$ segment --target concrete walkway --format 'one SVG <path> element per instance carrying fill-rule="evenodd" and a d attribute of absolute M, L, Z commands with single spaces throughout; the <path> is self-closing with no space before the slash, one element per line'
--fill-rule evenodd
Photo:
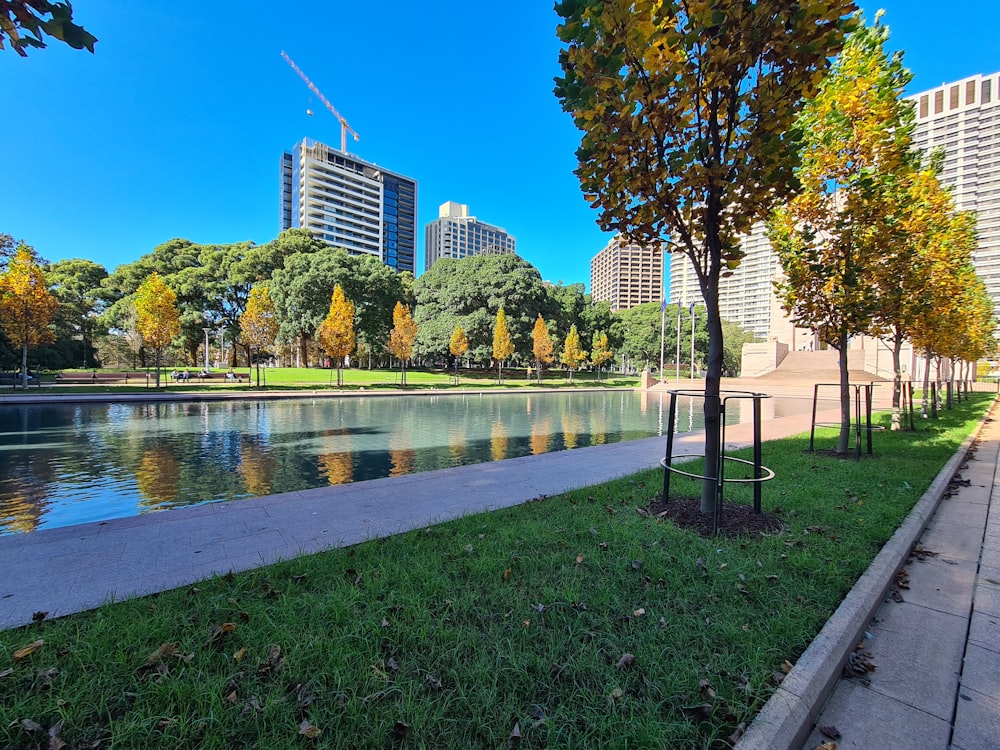
<path fill-rule="evenodd" d="M 874 671 L 840 680 L 802 748 L 812 750 L 835 734 L 837 750 L 877 749 L 882 750 L 991 750 L 1000 747 L 1000 477 L 997 472 L 1000 455 L 1000 409 L 994 408 L 994 420 L 987 422 L 975 446 L 936 510 L 920 540 L 920 553 L 909 557 L 895 587 L 880 608 L 862 640 L 864 646 L 857 652 L 874 667 Z M 834 728 L 838 731 L 824 736 L 819 727 Z"/>

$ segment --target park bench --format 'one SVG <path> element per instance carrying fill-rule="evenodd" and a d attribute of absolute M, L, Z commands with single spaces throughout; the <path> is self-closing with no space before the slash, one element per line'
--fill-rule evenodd
<path fill-rule="evenodd" d="M 144 385 L 146 381 L 146 372 L 129 372 L 94 371 L 88 372 L 57 373 L 55 381 L 56 385 L 94 385 L 125 384 Z"/>
<path fill-rule="evenodd" d="M 0 386 L 8 386 L 12 387 L 22 385 L 23 379 L 18 373 L 10 372 L 0 372 Z M 27 385 L 34 385 L 38 387 L 41 385 L 39 376 L 29 373 L 27 380 Z"/>

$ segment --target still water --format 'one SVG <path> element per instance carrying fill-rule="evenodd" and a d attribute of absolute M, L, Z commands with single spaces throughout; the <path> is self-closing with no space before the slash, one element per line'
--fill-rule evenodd
<path fill-rule="evenodd" d="M 669 403 L 666 395 L 620 392 L 327 398 L 264 401 L 62 404 L 0 406 L 0 535 L 129 516 L 187 505 L 291 491 L 661 435 Z M 700 401 L 682 398 L 677 430 L 701 429 Z M 735 412 L 726 421 L 740 421 Z"/>

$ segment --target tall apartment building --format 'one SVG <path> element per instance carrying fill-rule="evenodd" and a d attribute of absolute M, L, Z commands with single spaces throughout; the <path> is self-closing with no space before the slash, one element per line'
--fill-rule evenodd
<path fill-rule="evenodd" d="M 640 246 L 617 235 L 591 260 L 591 292 L 593 300 L 610 302 L 612 311 L 627 309 L 643 303 L 662 301 L 664 290 L 664 264 L 663 251 L 658 245 Z"/>
<path fill-rule="evenodd" d="M 973 259 L 975 268 L 993 299 L 995 312 L 1000 317 L 1000 73 L 977 75 L 908 97 L 914 104 L 916 111 L 915 145 L 926 154 L 938 148 L 945 152 L 941 181 L 952 188 L 957 209 L 976 211 L 978 219 L 978 246 Z"/>
<path fill-rule="evenodd" d="M 305 228 L 332 246 L 345 248 L 350 254 L 371 254 L 398 271 L 414 271 L 417 185 L 416 181 L 321 143 L 304 139 L 289 152 L 284 152 L 281 163 L 280 227 L 282 231 L 291 228 Z"/>
<path fill-rule="evenodd" d="M 768 241 L 764 224 L 759 222 L 752 226 L 751 231 L 741 239 L 740 244 L 744 254 L 740 264 L 729 277 L 720 280 L 720 315 L 722 319 L 738 323 L 745 329 L 752 332 L 757 338 L 766 339 L 771 333 L 772 301 L 774 297 L 773 282 L 780 273 L 780 264 Z M 687 307 L 690 303 L 703 304 L 703 299 L 695 272 L 689 259 L 680 253 L 672 257 L 670 281 L 670 300 Z"/>
<path fill-rule="evenodd" d="M 470 216 L 467 205 L 449 201 L 439 206 L 439 218 L 428 223 L 425 228 L 425 271 L 431 267 L 439 258 L 461 258 L 474 255 L 491 254 L 515 254 L 517 241 L 502 228 L 480 221 L 474 216 Z"/>

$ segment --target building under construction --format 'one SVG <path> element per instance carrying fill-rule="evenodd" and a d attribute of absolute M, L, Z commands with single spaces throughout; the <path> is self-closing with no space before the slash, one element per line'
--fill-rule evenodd
<path fill-rule="evenodd" d="M 351 254 L 371 254 L 398 271 L 414 271 L 417 185 L 416 181 L 315 141 L 304 139 L 291 150 L 283 153 L 281 164 L 281 229 L 305 228 L 332 246 L 344 248 Z"/>

